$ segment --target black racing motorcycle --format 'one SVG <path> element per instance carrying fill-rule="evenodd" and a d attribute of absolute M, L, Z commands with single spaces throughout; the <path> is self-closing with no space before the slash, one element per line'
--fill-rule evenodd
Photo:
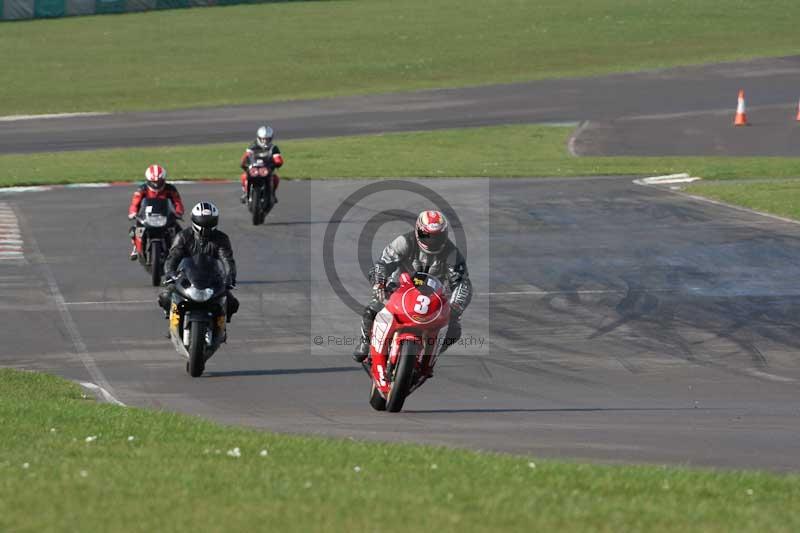
<path fill-rule="evenodd" d="M 135 219 L 136 224 L 134 240 L 140 264 L 151 274 L 151 280 L 153 287 L 160 284 L 165 260 L 174 237 L 181 229 L 171 201 L 167 199 L 154 199 L 144 198 L 141 202 L 139 210 Z"/>
<path fill-rule="evenodd" d="M 206 362 L 226 340 L 227 298 L 228 288 L 222 266 L 217 259 L 204 255 L 184 258 L 179 265 L 176 277 L 165 280 L 165 284 L 172 284 L 169 324 L 170 337 L 178 353 L 187 358 L 186 371 L 193 377 L 200 377 L 204 371 Z"/>
<path fill-rule="evenodd" d="M 274 190 L 273 171 L 268 165 L 266 159 L 257 156 L 259 154 L 251 154 L 250 157 L 247 172 L 247 206 L 252 216 L 252 221 L 253 225 L 258 225 L 263 223 L 266 216 L 274 206 L 273 197 Z"/>

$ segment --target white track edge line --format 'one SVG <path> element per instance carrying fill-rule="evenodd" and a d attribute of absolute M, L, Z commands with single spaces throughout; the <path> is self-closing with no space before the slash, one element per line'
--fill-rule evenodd
<path fill-rule="evenodd" d="M 583 121 L 578 124 L 578 126 L 573 132 L 568 141 L 567 146 L 569 153 L 574 157 L 580 157 L 576 150 L 575 144 L 577 139 L 588 127 L 590 121 Z"/>
<path fill-rule="evenodd" d="M 723 207 L 746 213 L 768 218 L 779 221 L 796 225 L 800 225 L 800 221 L 785 217 L 740 206 L 735 205 L 720 201 L 701 196 L 694 195 L 677 190 L 667 189 L 661 189 L 676 195 L 677 195 L 696 201 L 711 204 L 716 206 Z"/>
<path fill-rule="evenodd" d="M 93 383 L 89 382 L 79 382 L 80 385 L 84 387 L 93 391 L 99 392 L 103 399 L 109 403 L 115 404 L 121 406 L 126 407 L 126 404 L 120 401 L 105 389 Z"/>
<path fill-rule="evenodd" d="M 156 303 L 155 299 L 150 300 L 134 300 L 102 301 L 85 301 L 69 302 L 65 302 L 65 305 L 69 306 L 88 305 L 114 305 L 133 304 Z"/>
<path fill-rule="evenodd" d="M 43 114 L 21 115 L 10 115 L 0 116 L 0 122 L 9 122 L 24 121 L 46 119 L 73 118 L 85 117 L 106 116 L 111 114 L 107 112 L 76 112 L 74 113 L 61 113 Z"/>
<path fill-rule="evenodd" d="M 641 178 L 632 181 L 638 185 L 654 185 L 665 184 L 688 183 L 701 180 L 699 177 L 692 177 L 687 173 L 681 173 L 677 174 L 674 174 Z"/>
<path fill-rule="evenodd" d="M 33 263 L 39 267 L 47 282 L 50 293 L 72 342 L 74 350 L 94 381 L 108 391 L 113 391 L 113 389 L 89 352 L 74 321 L 53 273 L 45 259 L 32 232 L 29 231 L 28 241 L 34 257 L 38 260 Z M 25 219 L 21 212 L 17 215 L 22 223 Z"/>

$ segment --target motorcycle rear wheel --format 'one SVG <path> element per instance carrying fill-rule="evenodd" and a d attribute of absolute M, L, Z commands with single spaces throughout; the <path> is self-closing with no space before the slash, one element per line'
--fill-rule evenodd
<path fill-rule="evenodd" d="M 203 322 L 191 322 L 189 353 L 189 361 L 187 365 L 187 371 L 193 377 L 199 377 L 204 373 L 205 359 L 205 342 L 206 324 Z"/>
<path fill-rule="evenodd" d="M 395 372 L 393 381 L 386 402 L 386 409 L 390 412 L 398 412 L 402 410 L 405 401 L 413 382 L 413 374 L 419 347 L 414 341 L 405 341 L 401 343 L 398 356 L 398 362 L 395 367 Z"/>

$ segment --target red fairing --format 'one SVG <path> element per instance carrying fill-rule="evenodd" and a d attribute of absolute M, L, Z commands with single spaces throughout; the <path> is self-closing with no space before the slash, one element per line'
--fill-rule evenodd
<path fill-rule="evenodd" d="M 273 162 L 276 167 L 281 167 L 284 163 L 284 161 L 281 154 L 274 154 L 273 157 Z"/>
<path fill-rule="evenodd" d="M 184 212 L 184 206 L 180 195 L 175 187 L 170 185 L 165 185 L 163 189 L 159 191 L 155 191 L 146 186 L 138 188 L 133 194 L 129 208 L 129 215 L 135 215 L 138 211 L 141 202 L 143 198 L 154 199 L 167 199 L 171 200 L 174 206 L 176 215 L 180 218 Z"/>
<path fill-rule="evenodd" d="M 409 276 L 405 275 L 400 278 L 400 286 L 392 295 L 381 312 L 377 315 L 373 326 L 371 348 L 372 374 L 376 387 L 386 396 L 392 386 L 386 380 L 387 363 L 396 364 L 400 344 L 404 341 L 416 342 L 420 348 L 417 365 L 422 375 L 427 375 L 432 369 L 445 334 L 444 330 L 449 323 L 450 307 L 442 289 L 434 291 L 422 290 L 414 285 Z"/>

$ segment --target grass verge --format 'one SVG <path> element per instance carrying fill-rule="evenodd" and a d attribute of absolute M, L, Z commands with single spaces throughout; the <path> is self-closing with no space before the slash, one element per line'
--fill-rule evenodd
<path fill-rule="evenodd" d="M 280 174 L 286 178 L 311 179 L 331 177 L 460 177 L 464 176 L 497 177 L 619 175 L 652 175 L 687 172 L 709 179 L 752 178 L 783 178 L 800 176 L 800 158 L 664 157 L 571 157 L 565 148 L 572 128 L 530 125 L 443 130 L 437 131 L 288 141 L 279 143 L 288 161 Z M 237 178 L 237 164 L 246 144 L 240 143 L 181 147 L 135 148 L 60 153 L 55 159 L 51 154 L 0 155 L 0 186 L 127 180 L 140 180 L 145 167 L 155 161 L 165 165 L 173 179 Z"/>
<path fill-rule="evenodd" d="M 727 182 L 723 181 L 715 182 L 701 182 L 688 187 L 687 192 L 700 195 L 727 203 L 741 206 L 760 211 L 800 220 L 800 180 L 762 180 Z"/>
<path fill-rule="evenodd" d="M 3 444 L 0 471 L 0 530 L 7 531 L 279 531 L 450 531 L 505 530 L 528 531 L 797 531 L 800 526 L 800 477 L 756 472 L 729 472 L 641 466 L 613 467 L 532 461 L 526 458 L 411 445 L 397 445 L 279 435 L 219 425 L 186 416 L 101 404 L 85 398 L 76 385 L 52 376 L 2 369 L 0 375 L 0 434 Z"/>
<path fill-rule="evenodd" d="M 0 32 L 0 71 L 5 73 L 0 114 L 161 109 L 482 84 L 584 75 L 797 53 L 796 21 L 800 16 L 800 4 L 794 0 L 731 1 L 722 6 L 718 0 L 627 1 L 611 0 L 541 0 L 534 2 L 519 0 L 405 0 L 401 5 L 392 0 L 294 2 L 5 23 Z"/>

